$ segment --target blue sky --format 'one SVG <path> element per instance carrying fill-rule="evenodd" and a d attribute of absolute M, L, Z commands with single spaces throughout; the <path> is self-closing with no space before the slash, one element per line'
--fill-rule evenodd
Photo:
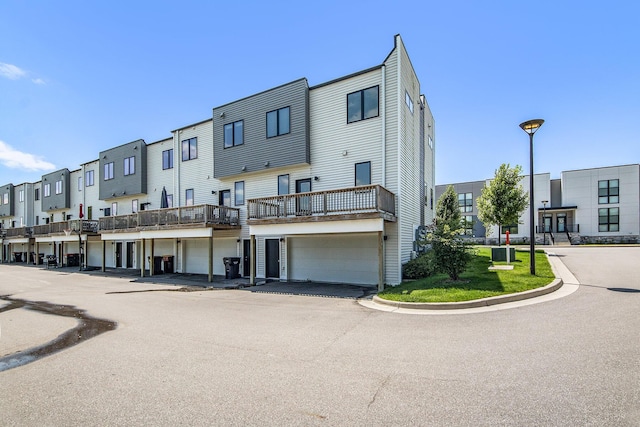
<path fill-rule="evenodd" d="M 640 3 L 633 1 L 447 1 L 289 2 L 147 1 L 114 2 L 5 0 L 0 3 L 0 184 L 38 181 L 47 172 L 66 167 L 72 170 L 98 157 L 100 151 L 141 138 L 149 144 L 169 136 L 171 130 L 209 118 L 214 107 L 305 76 L 313 86 L 381 63 L 393 47 L 393 36 L 400 32 L 436 120 L 436 184 L 489 179 L 501 163 L 520 164 L 528 174 L 529 154 L 528 137 L 517 124 L 538 117 L 546 121 L 535 137 L 535 171 L 559 177 L 560 171 L 640 162 L 640 146 L 636 124 L 640 117 Z"/>

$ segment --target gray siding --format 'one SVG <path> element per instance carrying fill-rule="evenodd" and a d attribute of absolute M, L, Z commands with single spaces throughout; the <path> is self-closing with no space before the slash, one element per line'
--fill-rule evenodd
<path fill-rule="evenodd" d="M 560 179 L 555 179 L 550 181 L 551 187 L 551 195 L 550 204 L 548 207 L 562 207 L 562 183 Z"/>
<path fill-rule="evenodd" d="M 146 194 L 147 190 L 147 169 L 146 143 L 141 139 L 136 141 L 126 144 L 104 151 L 100 152 L 99 161 L 99 172 L 97 175 L 99 190 L 99 196 L 100 200 L 106 200 L 126 196 L 141 194 Z M 134 173 L 126 176 L 124 174 L 124 158 L 135 157 L 135 168 Z M 105 165 L 112 162 L 114 163 L 114 178 L 106 181 L 104 179 L 105 175 L 104 170 Z"/>
<path fill-rule="evenodd" d="M 7 184 L 0 187 L 0 203 L 0 217 L 9 217 L 14 215 L 15 208 L 14 185 L 12 184 Z M 8 194 L 8 204 L 3 204 L 5 194 Z"/>
<path fill-rule="evenodd" d="M 40 194 L 42 211 L 45 212 L 62 209 L 70 209 L 70 171 L 66 168 L 42 176 L 42 180 L 40 190 Z M 56 182 L 62 181 L 62 191 L 60 194 L 56 194 Z M 44 187 L 50 184 L 50 196 L 45 197 Z"/>
<path fill-rule="evenodd" d="M 278 87 L 213 109 L 214 178 L 221 178 L 273 168 L 310 163 L 309 124 L 309 91 L 306 79 L 301 79 Z M 271 111 L 290 106 L 290 133 L 270 138 L 266 137 L 266 114 Z M 244 120 L 244 144 L 224 149 L 224 124 Z"/>
<path fill-rule="evenodd" d="M 472 212 L 461 212 L 461 216 L 466 216 L 471 215 L 473 222 L 473 237 L 486 237 L 486 230 L 483 224 L 478 218 L 477 198 L 480 196 L 485 185 L 485 181 L 473 181 L 475 182 L 458 183 L 452 184 L 457 194 L 464 193 L 472 193 L 473 205 Z M 438 201 L 449 185 L 437 185 L 435 191 L 434 211 Z"/>

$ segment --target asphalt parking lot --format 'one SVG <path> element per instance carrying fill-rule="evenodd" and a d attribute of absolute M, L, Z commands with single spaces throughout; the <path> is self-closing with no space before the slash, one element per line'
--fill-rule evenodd
<path fill-rule="evenodd" d="M 22 366 L 0 372 L 0 408 L 3 425 L 423 425 L 591 425 L 633 426 L 640 425 L 640 339 L 640 291 L 638 258 L 640 248 L 562 248 L 555 252 L 582 283 L 577 291 L 565 297 L 506 310 L 433 316 L 383 312 L 364 307 L 353 297 L 310 296 L 281 289 L 192 289 L 188 292 L 176 292 L 183 287 L 139 281 L 131 277 L 118 277 L 0 265 L 0 294 L 16 299 L 75 307 L 96 318 L 114 321 L 118 327 L 81 343 Z M 4 336 L 21 337 L 20 348 L 51 339 L 74 324 L 47 313 L 34 313 L 23 307 L 0 312 L 0 356 L 17 350 L 5 346 Z"/>

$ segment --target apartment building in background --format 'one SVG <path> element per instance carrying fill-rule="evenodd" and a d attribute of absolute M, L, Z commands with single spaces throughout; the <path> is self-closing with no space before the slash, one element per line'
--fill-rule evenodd
<path fill-rule="evenodd" d="M 319 85 L 310 85 L 305 77 L 213 108 L 208 118 L 171 131 L 171 137 L 149 144 L 140 139 L 105 150 L 76 170 L 62 169 L 42 176 L 40 182 L 0 186 L 0 216 L 3 262 L 30 262 L 38 264 L 51 257 L 66 265 L 82 264 L 89 267 L 139 269 L 141 275 L 165 272 L 216 275 L 225 275 L 224 258 L 239 258 L 241 276 L 278 280 L 336 282 L 378 285 L 401 283 L 402 266 L 413 254 L 416 229 L 433 221 L 435 121 L 400 35 L 396 35 L 393 48 L 381 64 Z"/>

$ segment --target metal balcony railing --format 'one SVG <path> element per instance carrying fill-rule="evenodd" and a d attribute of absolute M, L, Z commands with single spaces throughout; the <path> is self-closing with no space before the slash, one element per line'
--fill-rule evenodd
<path fill-rule="evenodd" d="M 98 229 L 98 221 L 94 220 L 74 219 L 76 220 L 71 220 L 33 226 L 33 235 L 38 236 L 54 234 L 61 234 L 69 230 L 76 234 L 80 231 L 81 234 L 92 233 L 97 233 Z"/>
<path fill-rule="evenodd" d="M 218 225 L 239 226 L 239 209 L 224 206 L 206 205 L 190 206 L 143 211 L 134 214 L 111 216 L 100 218 L 98 227 L 100 231 L 133 229 L 147 227 L 175 226 L 184 225 L 195 225 L 199 224 L 208 225 Z"/>
<path fill-rule="evenodd" d="M 32 233 L 32 227 L 19 227 L 15 228 L 9 228 L 5 229 L 6 234 L 5 235 L 6 238 L 17 237 L 30 237 Z"/>
<path fill-rule="evenodd" d="M 296 216 L 318 216 L 341 215 L 376 212 L 389 214 L 395 217 L 395 195 L 380 185 L 370 185 L 334 190 L 291 194 L 252 199 L 248 200 L 248 216 L 249 220 L 284 218 Z"/>

